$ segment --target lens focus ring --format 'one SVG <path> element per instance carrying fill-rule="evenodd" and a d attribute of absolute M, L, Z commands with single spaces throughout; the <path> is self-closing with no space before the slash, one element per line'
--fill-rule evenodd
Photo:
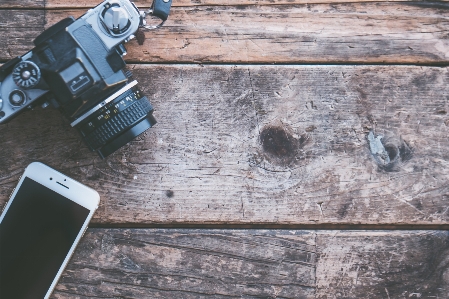
<path fill-rule="evenodd" d="M 113 117 L 91 133 L 85 137 L 85 141 L 94 149 L 98 149 L 104 145 L 110 140 L 115 137 L 122 132 L 126 130 L 130 126 L 140 119 L 144 118 L 152 109 L 152 107 L 146 97 L 144 97 L 139 100 L 127 108 L 123 111 Z"/>

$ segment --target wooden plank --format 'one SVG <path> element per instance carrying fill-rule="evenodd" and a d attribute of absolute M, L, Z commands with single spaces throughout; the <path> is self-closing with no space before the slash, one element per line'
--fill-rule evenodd
<path fill-rule="evenodd" d="M 316 299 L 345 298 L 449 298 L 449 233 L 445 231 L 438 232 L 424 231 L 404 231 L 362 232 L 334 231 L 336 232 L 318 232 L 317 239 Z"/>
<path fill-rule="evenodd" d="M 444 34 L 448 29 L 448 13 L 443 3 L 439 6 L 416 2 L 410 3 L 371 3 L 292 5 L 230 7 L 210 6 L 174 8 L 171 17 L 164 28 L 154 32 L 146 32 L 147 40 L 143 46 L 139 46 L 135 40 L 129 44 L 129 54 L 127 58 L 129 62 L 181 62 L 280 63 L 323 63 L 334 62 L 357 63 L 445 63 L 449 62 L 445 48 L 449 46 Z M 33 18 L 36 14 L 43 15 L 44 11 L 18 11 L 4 10 L 2 20 L 7 20 L 1 28 L 3 45 L 0 49 L 0 60 L 6 60 L 13 56 L 21 55 L 32 47 L 32 41 L 42 30 L 43 21 L 37 21 Z M 79 16 L 84 13 L 86 9 L 47 11 L 47 27 L 70 15 Z M 21 16 L 30 14 L 30 19 Z"/>
<path fill-rule="evenodd" d="M 24 8 L 29 9 L 34 8 L 44 8 L 44 0 L 4 0 L 0 1 L 0 9 Z M 2 19 L 0 19 L 0 20 L 4 20 Z"/>
<path fill-rule="evenodd" d="M 229 63 L 331 63 L 449 63 L 448 54 L 449 43 L 445 34 L 449 29 L 449 12 L 444 4 L 435 5 L 424 2 L 396 3 L 357 3 L 259 6 L 209 6 L 173 8 L 170 18 L 162 29 L 146 33 L 147 41 L 140 47 L 135 40 L 128 44 L 128 62 L 195 62 L 206 63 L 210 62 Z M 86 11 L 82 10 L 53 10 L 47 12 L 47 22 L 49 26 L 68 15 L 79 16 Z"/>
<path fill-rule="evenodd" d="M 0 10 L 0 60 L 7 60 L 24 54 L 34 47 L 33 42 L 34 38 L 38 36 L 44 29 L 45 19 L 45 12 L 42 10 Z"/>
<path fill-rule="evenodd" d="M 336 3 L 355 2 L 352 0 L 228 0 L 224 1 L 220 0 L 174 0 L 171 7 L 207 6 L 230 6 L 269 5 L 271 6 L 276 5 L 310 4 L 313 3 Z M 52 9 L 57 8 L 77 8 L 75 7 L 84 8 L 94 6 L 101 1 L 86 0 L 82 0 L 74 2 L 66 0 L 47 0 L 45 6 Z M 148 0 L 137 0 L 133 2 L 139 7 L 147 7 L 151 6 L 152 1 Z M 390 2 L 387 0 L 382 1 L 374 0 L 360 0 L 356 2 Z M 411 0 L 398 0 L 396 2 L 413 1 Z M 447 0 L 443 0 L 442 2 L 447 2 Z"/>
<path fill-rule="evenodd" d="M 217 230 L 89 229 L 75 253 L 55 290 L 53 298 L 281 298 L 315 298 L 319 299 L 342 298 L 447 298 L 449 294 L 449 235 L 447 231 L 370 231 L 305 231 Z"/>
<path fill-rule="evenodd" d="M 300 4 L 323 3 L 353 3 L 353 0 L 273 0 L 228 0 L 224 1 L 216 0 L 177 0 L 172 3 L 173 8 L 174 7 L 205 6 L 245 6 L 256 5 L 260 6 L 264 5 L 293 5 Z M 80 0 L 75 2 L 66 0 L 49 0 L 45 1 L 41 0 L 2 0 L 0 3 L 0 9 L 23 8 L 27 9 L 32 8 L 59 9 L 67 9 L 76 8 L 87 9 L 101 3 L 101 0 Z M 147 8 L 151 6 L 152 1 L 144 0 L 135 0 L 134 3 L 140 8 Z M 357 3 L 368 2 L 389 2 L 389 0 L 358 0 Z M 394 2 L 413 2 L 413 0 L 397 0 Z M 446 0 L 439 1 L 439 3 L 443 2 L 443 3 L 448 1 Z"/>
<path fill-rule="evenodd" d="M 94 218 L 94 223 L 185 224 L 393 224 L 420 224 L 443 225 L 449 222 L 449 162 L 448 68 L 400 66 L 206 66 L 184 65 L 133 65 L 134 73 L 143 91 L 153 103 L 159 124 L 104 161 L 89 151 L 59 112 L 50 109 L 27 112 L 0 128 L 0 206 L 4 204 L 24 168 L 32 161 L 42 161 L 99 191 L 103 200 Z M 391 157 L 390 164 L 373 154 L 368 137 L 370 132 L 383 137 L 381 146 Z"/>
<path fill-rule="evenodd" d="M 285 5 L 318 3 L 336 3 L 355 2 L 351 0 L 273 0 L 228 0 L 224 1 L 216 0 L 174 0 L 172 6 L 175 7 L 204 6 L 234 6 L 263 5 Z M 2 0 L 0 3 L 0 8 L 47 8 L 45 9 L 79 8 L 86 9 L 95 6 L 101 2 L 101 0 L 80 0 L 75 2 L 66 0 L 49 0 L 45 1 L 41 0 Z M 151 6 L 152 1 L 146 0 L 135 0 L 136 5 L 139 7 L 143 7 L 147 8 Z M 390 2 L 387 0 L 380 1 L 378 0 L 359 0 L 356 2 Z M 410 1 L 414 0 L 397 0 L 396 2 Z M 440 2 L 447 2 L 447 0 L 439 1 Z"/>
<path fill-rule="evenodd" d="M 88 231 L 56 288 L 53 298 L 89 298 L 93 297 L 110 298 L 241 298 L 302 298 L 314 298 L 315 268 L 314 233 L 306 232 L 271 231 L 248 231 L 162 230 L 142 230 L 94 229 Z"/>

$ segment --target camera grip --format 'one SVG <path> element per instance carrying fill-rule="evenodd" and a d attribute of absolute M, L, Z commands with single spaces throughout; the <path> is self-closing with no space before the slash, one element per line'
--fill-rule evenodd
<path fill-rule="evenodd" d="M 169 15 L 172 2 L 172 0 L 154 0 L 152 6 L 152 11 L 153 11 L 152 15 L 157 17 L 164 21 L 166 21 Z"/>

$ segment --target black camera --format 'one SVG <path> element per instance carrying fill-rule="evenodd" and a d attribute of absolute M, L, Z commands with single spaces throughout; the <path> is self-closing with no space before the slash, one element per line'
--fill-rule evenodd
<path fill-rule="evenodd" d="M 137 81 L 131 79 L 131 73 L 124 70 L 125 62 L 122 57 L 126 54 L 125 43 L 132 39 L 139 27 L 154 29 L 159 27 L 167 19 L 171 5 L 171 0 L 155 0 L 148 13 L 161 19 L 162 23 L 157 26 L 146 26 L 146 13 L 140 11 L 130 0 L 106 0 L 76 20 L 72 17 L 64 19 L 46 30 L 34 40 L 35 48 L 24 55 L 11 60 L 0 67 L 0 123 L 5 123 L 27 108 L 32 108 L 39 104 L 45 107 L 49 105 L 59 108 L 81 135 L 88 147 L 104 158 L 117 150 L 154 125 L 156 121 L 153 116 L 153 108 L 148 99 L 138 90 Z"/>

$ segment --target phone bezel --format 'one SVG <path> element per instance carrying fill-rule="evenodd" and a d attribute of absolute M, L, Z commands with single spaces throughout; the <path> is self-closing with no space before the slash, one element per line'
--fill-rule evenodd
<path fill-rule="evenodd" d="M 92 217 L 99 204 L 100 198 L 99 194 L 94 190 L 78 182 L 40 162 L 32 162 L 26 169 L 12 193 L 0 216 L 0 225 L 14 199 L 26 176 L 27 177 L 48 188 L 70 200 L 71 200 L 88 209 L 89 213 L 79 232 L 51 284 L 44 298 L 45 299 L 49 298 L 67 264 L 74 252 L 76 247 L 87 228 Z"/>

